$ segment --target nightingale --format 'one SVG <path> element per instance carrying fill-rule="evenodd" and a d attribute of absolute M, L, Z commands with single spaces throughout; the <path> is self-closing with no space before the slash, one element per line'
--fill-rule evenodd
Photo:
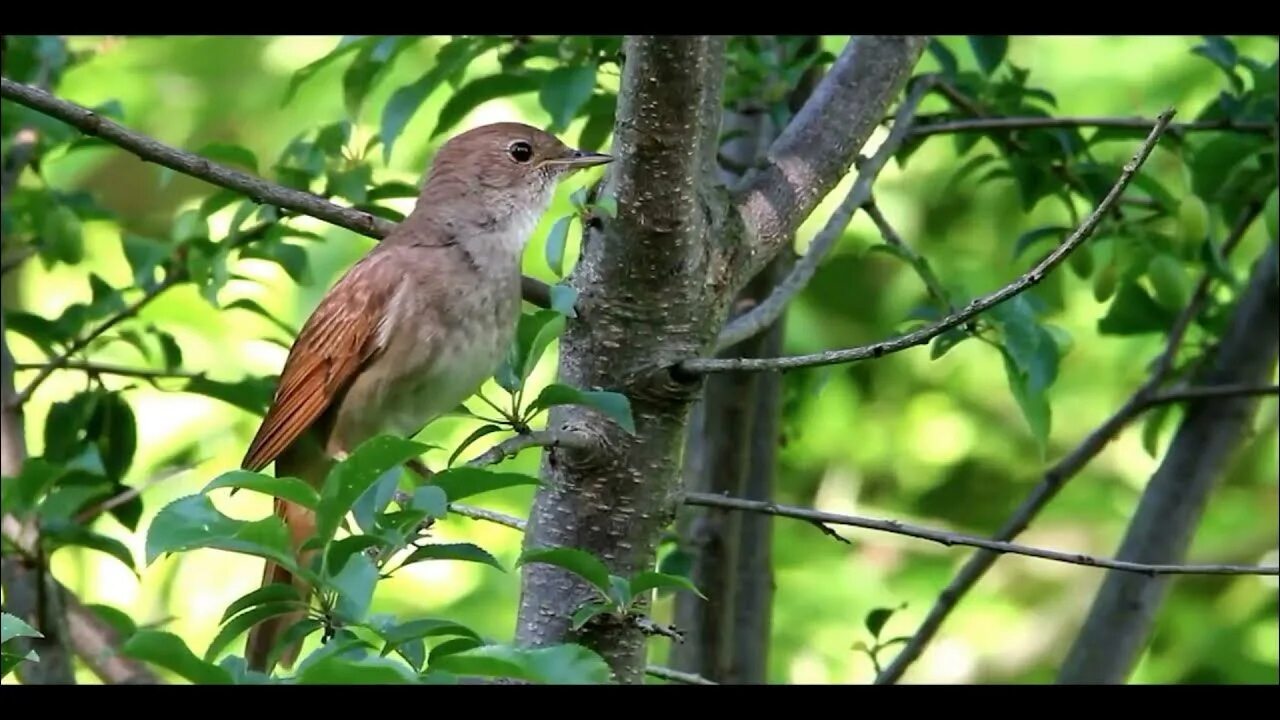
<path fill-rule="evenodd" d="M 288 353 L 274 397 L 240 467 L 255 473 L 274 461 L 276 475 L 297 477 L 320 489 L 330 468 L 366 440 L 381 433 L 411 437 L 435 419 L 457 407 L 494 374 L 513 341 L 520 314 L 522 253 L 531 233 L 549 206 L 558 182 L 579 169 L 611 162 L 612 156 L 570 148 L 553 135 L 526 124 L 505 122 L 480 126 L 451 138 L 439 148 L 411 213 L 375 247 L 350 268 L 326 294 L 304 324 Z M 269 654 L 288 629 L 306 614 L 301 611 L 271 618 L 249 630 L 245 656 L 250 669 L 270 673 Z M 285 523 L 299 565 L 309 564 L 317 551 L 299 548 L 316 532 L 314 512 L 277 497 L 273 510 Z M 261 583 L 293 583 L 305 600 L 311 591 L 303 580 L 268 560 Z M 301 648 L 295 641 L 282 651 L 278 664 L 291 669 Z"/>

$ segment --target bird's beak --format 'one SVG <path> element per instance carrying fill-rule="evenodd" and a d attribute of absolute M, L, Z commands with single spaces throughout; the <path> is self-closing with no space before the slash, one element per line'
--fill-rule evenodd
<path fill-rule="evenodd" d="M 570 151 L 563 157 L 546 161 L 546 164 L 563 166 L 572 169 L 577 169 L 606 164 L 611 162 L 615 159 L 610 155 L 575 149 Z"/>

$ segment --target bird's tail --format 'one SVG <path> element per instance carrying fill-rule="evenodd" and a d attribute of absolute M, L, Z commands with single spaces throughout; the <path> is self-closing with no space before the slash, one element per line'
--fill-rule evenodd
<path fill-rule="evenodd" d="M 268 674 L 277 663 L 270 661 L 272 652 L 292 627 L 307 616 L 305 607 L 300 607 L 295 611 L 271 617 L 252 627 L 248 634 L 245 651 L 247 668 Z M 285 523 L 295 555 L 295 562 L 301 567 L 306 567 L 315 556 L 316 550 L 300 551 L 301 545 L 314 536 L 316 529 L 315 512 L 301 505 L 277 498 L 275 502 L 275 513 Z M 317 488 L 321 487 L 329 463 L 307 463 L 287 452 L 280 455 L 276 462 L 276 476 L 301 478 Z M 275 563 L 266 561 L 260 586 L 275 584 L 294 585 L 303 603 L 309 604 L 311 588 L 308 582 Z M 283 668 L 291 670 L 301 649 L 301 641 L 294 641 L 280 651 L 277 662 Z"/>

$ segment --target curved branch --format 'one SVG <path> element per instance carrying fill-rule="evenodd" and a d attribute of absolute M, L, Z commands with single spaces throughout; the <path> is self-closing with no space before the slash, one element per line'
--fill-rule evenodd
<path fill-rule="evenodd" d="M 268 204 L 315 218 L 371 238 L 380 240 L 395 227 L 394 223 L 365 212 L 339 206 L 311 193 L 292 189 L 249 174 L 232 169 L 195 154 L 176 149 L 105 118 L 93 111 L 33 87 L 0 77 L 0 96 L 57 119 L 89 135 L 96 136 L 134 154 L 140 158 L 221 187 L 244 194 L 258 204 Z M 526 300 L 535 305 L 549 307 L 549 290 L 544 282 L 525 276 L 523 283 Z"/>
<path fill-rule="evenodd" d="M 1091 461 L 1136 417 L 1148 406 L 1169 375 L 1186 331 L 1204 306 L 1213 275 L 1206 271 L 1181 314 L 1175 321 L 1150 377 L 1129 397 L 1121 407 L 1088 435 L 1076 448 L 1046 471 L 1036 487 L 994 536 L 999 540 L 1010 540 L 1022 532 L 1072 477 L 1078 473 Z M 891 684 L 899 680 L 936 634 L 953 609 L 994 563 L 999 555 L 988 551 L 979 551 L 973 555 L 940 594 L 939 598 L 909 641 L 894 659 L 876 678 L 876 684 Z M 1263 202 L 1255 200 L 1244 211 L 1223 243 L 1222 253 L 1225 258 L 1232 253 L 1261 211 Z"/>
<path fill-rule="evenodd" d="M 815 523 L 858 527 L 929 540 L 948 546 L 962 545 L 981 548 L 1000 554 L 1016 554 L 1064 563 L 1154 575 L 1183 574 L 1226 575 L 1280 575 L 1280 566 L 1267 566 L 1212 564 L 1150 564 L 1097 558 L 1082 554 L 1051 550 L 969 535 L 914 526 L 892 520 L 885 520 L 838 514 L 765 502 L 704 493 L 687 493 L 684 499 L 685 504 L 717 507 L 800 519 Z"/>
<path fill-rule="evenodd" d="M 846 173 L 894 97 L 898 95 L 926 47 L 927 36 L 857 36 L 852 38 L 794 119 L 771 146 L 766 166 L 746 176 L 742 190 L 735 194 L 735 205 L 749 237 L 736 264 L 736 275 L 743 283 L 755 275 L 790 239 L 797 228 Z"/>
<path fill-rule="evenodd" d="M 932 86 L 931 79 L 923 78 L 916 82 L 907 98 L 902 102 L 896 115 L 892 131 L 871 159 L 863 164 L 849 193 L 810 244 L 804 257 L 794 265 L 789 275 L 771 291 L 770 295 L 756 307 L 732 321 L 721 333 L 717 340 L 716 350 L 721 351 L 755 335 L 772 325 L 782 314 L 793 297 L 804 289 L 822 261 L 842 235 L 856 211 L 870 201 L 874 183 L 880 172 L 910 133 L 918 106 Z"/>
<path fill-rule="evenodd" d="M 786 370 L 876 358 L 923 344 L 951 329 L 962 325 L 980 314 L 1036 285 L 1071 253 L 1089 238 L 1103 217 L 1114 204 L 1147 158 L 1175 113 L 1172 107 L 1159 115 L 1148 137 L 1125 167 L 1110 191 L 1079 227 L 1066 240 L 1028 272 L 996 291 L 972 301 L 961 311 L 953 313 L 938 322 L 897 338 L 865 346 L 796 356 L 772 358 L 734 358 L 716 359 L 708 358 L 685 360 L 678 369 L 691 374 L 714 372 Z"/>

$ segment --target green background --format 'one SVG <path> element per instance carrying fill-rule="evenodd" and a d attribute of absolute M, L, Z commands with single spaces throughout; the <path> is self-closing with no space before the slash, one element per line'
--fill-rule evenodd
<path fill-rule="evenodd" d="M 787 375 L 786 433 L 777 478 L 780 501 L 976 534 L 991 534 L 1035 485 L 1043 468 L 1072 448 L 1140 385 L 1162 338 L 1098 336 L 1095 326 L 1107 309 L 1080 278 L 1064 269 L 1051 280 L 1066 302 L 1049 320 L 1074 338 L 1051 393 L 1052 431 L 1043 456 L 1011 394 L 996 350 L 966 342 L 935 362 L 922 347 L 878 361 Z M 317 73 L 287 106 L 281 103 L 293 72 L 332 49 L 337 37 L 71 39 L 72 48 L 96 47 L 98 55 L 68 72 L 55 93 L 84 106 L 120 101 L 126 126 L 191 151 L 216 141 L 240 144 L 257 154 L 261 173 L 295 135 L 344 117 L 340 61 Z M 862 620 L 870 609 L 907 604 L 885 627 L 886 636 L 910 634 L 971 550 L 867 531 L 842 531 L 853 544 L 839 544 L 808 524 L 779 519 L 775 524 L 776 596 L 770 682 L 863 683 L 873 678 L 871 664 L 851 646 L 868 637 Z M 943 683 L 1051 681 L 1104 573 L 1097 569 L 1005 556 L 964 600 L 904 681 Z M 904 169 L 891 161 L 877 186 L 876 199 L 888 218 L 948 286 L 973 295 L 996 289 L 1025 269 L 1030 254 L 1011 260 L 1017 236 L 1056 217 L 1050 200 L 1026 215 L 1010 181 L 948 183 L 959 165 L 952 141 L 937 136 L 912 156 Z M 1057 96 L 1059 115 L 1153 116 L 1171 104 L 1188 121 L 1225 86 L 1220 69 L 1190 52 L 1196 37 L 1012 37 L 1008 59 Z M 1131 679 L 1140 682 L 1277 682 L 1277 579 L 1248 577 L 1173 578 L 1149 649 Z M 211 549 L 160 560 L 135 575 L 110 556 L 68 547 L 53 556 L 54 571 L 87 602 L 107 604 L 181 635 L 198 654 L 212 638 L 225 605 L 258 584 L 261 561 Z M 140 560 L 147 521 L 158 508 L 237 466 L 259 418 L 207 397 L 161 391 L 137 382 L 129 397 L 138 420 L 139 448 L 128 479 L 135 486 L 171 474 L 145 491 L 146 512 L 135 536 L 107 517 L 97 529 L 126 543 Z M 866 343 L 898 333 L 925 296 L 917 275 L 890 255 L 862 253 L 879 235 L 861 213 L 789 315 L 786 348 L 790 354 Z M 453 517 L 437 526 L 435 539 L 472 541 L 493 552 L 509 572 L 465 562 L 421 562 L 380 585 L 374 611 L 449 617 L 501 640 L 512 636 L 518 591 L 519 534 L 505 527 Z M 1145 483 L 1157 465 L 1135 425 L 1122 434 L 1062 492 L 1019 542 L 1102 556 L 1112 556 Z M 1186 561 L 1275 564 L 1277 527 L 1276 402 L 1264 401 L 1253 433 L 1215 492 Z M 189 368 L 227 380 L 279 371 L 289 336 L 252 313 L 212 309 L 189 285 L 152 303 L 141 316 L 176 335 Z M 86 188 L 132 232 L 167 236 L 169 220 L 213 191 L 199 180 L 173 177 L 121 150 L 106 147 L 45 160 L 46 178 L 56 188 Z M 251 297 L 296 329 L 327 286 L 373 242 L 316 221 L 301 225 L 325 235 L 324 243 L 309 243 L 311 282 L 300 288 L 276 264 L 242 259 L 233 269 L 258 281 L 230 281 L 221 298 Z M 81 267 L 28 262 L 20 274 L 5 278 L 12 301 L 47 317 L 91 296 L 84 272 L 91 269 L 118 287 L 131 284 L 115 223 L 85 223 L 87 258 Z M 442 85 L 407 125 L 388 167 L 375 152 L 375 180 L 417 182 L 440 138 L 428 139 L 449 90 Z M 429 40 L 404 52 L 365 100 L 354 137 L 369 138 L 392 91 L 419 76 L 443 40 Z M 30 453 L 39 454 L 47 408 L 84 388 L 83 374 L 56 373 L 26 408 Z M 483 104 L 456 129 L 505 118 L 547 126 L 549 118 L 532 93 Z M 571 210 L 567 195 L 587 180 L 564 185 L 526 254 L 525 272 L 554 282 L 543 255 L 543 239 L 553 220 Z M 214 495 L 223 512 L 247 520 L 270 512 L 265 495 Z M 474 421 L 446 418 L 420 437 L 451 449 L 477 425 Z M 1180 197 L 1188 185 L 1180 165 L 1157 149 L 1147 167 Z M 476 504 L 523 517 L 531 493 L 521 490 L 485 495 Z M 801 250 L 850 186 L 847 178 L 799 233 Z M 1272 62 L 1274 39 L 1236 38 L 1240 52 Z M 9 334 L 18 362 L 41 362 L 41 353 L 25 337 Z M 1267 230 L 1258 222 L 1235 259 L 1256 257 Z M 965 67 L 974 58 L 963 37 L 941 38 Z M 137 355 L 121 344 L 98 359 L 137 365 Z M 533 384 L 551 381 L 555 351 L 543 358 Z M 469 78 L 498 70 L 492 53 L 470 67 Z M 1106 152 L 1125 158 L 1138 146 L 1136 140 L 1111 143 Z M 536 473 L 535 451 L 508 464 Z M 210 220 L 215 233 L 232 219 L 233 205 Z M 653 640 L 653 660 L 662 662 L 669 641 Z M 941 99 L 928 98 L 921 112 L 943 110 Z M 825 46 L 838 53 L 846 38 L 833 35 Z M 863 151 L 869 154 L 887 133 L 882 127 Z M 573 141 L 584 125 L 579 118 L 564 135 Z M 576 254 L 577 230 L 570 233 L 570 262 Z M 937 67 L 927 54 L 916 72 Z"/>

